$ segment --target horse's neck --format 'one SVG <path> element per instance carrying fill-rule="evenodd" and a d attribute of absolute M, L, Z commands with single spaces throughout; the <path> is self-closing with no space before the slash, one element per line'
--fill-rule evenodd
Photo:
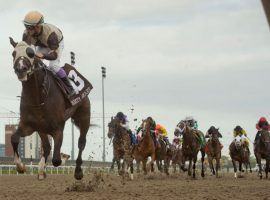
<path fill-rule="evenodd" d="M 188 143 L 190 140 L 191 142 L 194 136 L 191 130 L 191 128 L 190 130 L 187 126 L 183 134 L 183 142 Z"/>
<path fill-rule="evenodd" d="M 219 142 L 218 143 L 218 139 L 211 138 L 211 140 L 210 140 L 213 147 L 216 147 L 217 146 Z"/>
<path fill-rule="evenodd" d="M 41 102 L 41 98 L 42 90 L 41 91 L 43 80 L 44 82 L 44 71 L 40 69 L 41 70 L 38 70 L 28 78 L 28 80 L 24 82 L 22 82 L 22 99 L 29 102 L 36 103 L 37 104 Z"/>

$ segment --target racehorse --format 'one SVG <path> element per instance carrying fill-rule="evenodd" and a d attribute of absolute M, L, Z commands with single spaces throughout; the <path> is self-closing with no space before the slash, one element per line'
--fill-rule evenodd
<path fill-rule="evenodd" d="M 259 167 L 259 174 L 261 180 L 262 178 L 262 172 L 261 159 L 265 159 L 266 161 L 266 169 L 265 167 L 266 180 L 268 177 L 268 173 L 270 169 L 270 135 L 269 131 L 263 130 L 261 131 L 260 132 L 260 136 L 258 140 L 258 143 L 255 144 L 254 152 L 257 162 L 257 163 Z"/>
<path fill-rule="evenodd" d="M 120 162 L 124 157 L 124 151 L 123 142 L 122 131 L 117 127 L 119 127 L 116 120 L 112 117 L 111 120 L 108 125 L 108 137 L 113 140 L 113 160 L 111 168 L 112 170 L 114 166 L 114 162 L 116 162 L 118 167 L 118 174 L 120 175 L 122 171 L 121 170 L 121 166 Z M 122 169 L 123 171 L 123 168 Z"/>
<path fill-rule="evenodd" d="M 192 177 L 195 178 L 195 172 L 196 168 L 197 156 L 198 152 L 201 151 L 201 163 L 202 167 L 201 172 L 201 176 L 204 177 L 204 162 L 205 152 L 204 147 L 200 144 L 198 136 L 199 131 L 191 129 L 186 123 L 185 121 L 180 121 L 182 122 L 179 122 L 175 130 L 175 135 L 179 134 L 184 136 L 183 137 L 182 151 L 183 153 L 182 166 L 181 165 L 182 170 L 187 171 L 184 167 L 185 161 L 189 159 L 188 175 L 191 176 L 191 166 L 193 161 L 193 166 Z"/>
<path fill-rule="evenodd" d="M 17 43 L 10 37 L 10 42 L 14 48 L 13 54 L 13 68 L 18 78 L 22 83 L 22 89 L 20 105 L 20 121 L 17 129 L 11 137 L 11 141 L 14 152 L 14 161 L 17 167 L 17 171 L 20 173 L 25 173 L 25 167 L 21 160 L 18 152 L 18 148 L 20 137 L 28 136 L 37 131 L 41 139 L 44 152 L 39 165 L 39 179 L 45 179 L 45 166 L 51 150 L 51 146 L 47 136 L 52 135 L 54 142 L 54 148 L 52 162 L 55 167 L 59 166 L 62 162 L 60 152 L 63 139 L 63 132 L 66 120 L 72 118 L 75 124 L 80 130 L 80 134 L 78 142 L 79 153 L 76 161 L 76 165 L 74 177 L 78 180 L 83 179 L 83 172 L 81 167 L 82 163 L 82 153 L 86 144 L 86 137 L 90 124 L 90 103 L 89 99 L 86 95 L 78 104 L 71 106 L 67 99 L 58 85 L 54 74 L 46 68 L 40 59 L 36 57 L 33 49 L 24 42 Z"/>
<path fill-rule="evenodd" d="M 250 172 L 252 172 L 251 169 L 249 158 L 250 157 L 250 153 L 248 149 L 248 148 L 243 140 L 240 136 L 237 136 L 230 145 L 229 148 L 229 152 L 234 168 L 234 177 L 237 178 L 237 173 L 236 160 L 239 164 L 239 168 L 240 176 L 241 178 L 241 173 L 243 172 L 242 165 L 243 164 L 245 164 L 247 169 L 248 164 L 250 168 Z"/>
<path fill-rule="evenodd" d="M 209 164 L 213 175 L 217 175 L 215 176 L 218 177 L 218 171 L 220 168 L 221 151 L 222 147 L 220 142 L 219 141 L 219 135 L 222 135 L 218 132 L 220 131 L 213 126 L 212 125 L 208 131 L 208 134 L 210 138 L 207 143 L 206 146 L 206 152 L 208 159 Z M 216 169 L 214 168 L 213 163 L 213 159 L 217 160 L 216 161 Z"/>
<path fill-rule="evenodd" d="M 122 173 L 120 174 L 125 175 L 128 167 L 129 169 L 130 167 L 130 178 L 133 179 L 133 165 L 132 148 L 133 148 L 130 136 L 126 128 L 122 127 L 118 118 L 111 118 L 111 122 L 108 125 L 109 128 L 108 135 L 110 138 L 114 136 L 114 159 L 116 160 L 118 167 L 118 172 L 120 172 L 120 159 L 123 159 L 122 169 Z"/>
<path fill-rule="evenodd" d="M 143 168 L 144 174 L 147 174 L 146 164 L 148 157 L 151 157 L 150 166 L 151 164 L 151 172 L 154 172 L 154 163 L 156 158 L 155 151 L 155 144 L 153 139 L 151 135 L 151 130 L 155 123 L 153 119 L 150 117 L 146 118 L 148 119 L 143 120 L 142 127 L 143 137 L 139 144 L 134 146 L 132 153 L 134 158 L 135 158 L 137 165 L 137 169 L 139 169 L 139 165 L 141 161 L 143 164 Z"/>
<path fill-rule="evenodd" d="M 171 147 L 172 145 L 167 146 L 166 142 L 163 140 L 161 136 L 160 136 L 158 140 L 160 145 L 160 148 L 156 148 L 156 163 L 159 171 L 162 172 L 164 171 L 168 176 L 169 174 L 169 170 L 168 170 L 170 162 L 170 161 L 172 158 L 172 152 Z M 163 170 L 162 160 L 164 163 L 164 168 Z"/>
<path fill-rule="evenodd" d="M 171 159 L 172 162 L 173 172 L 176 173 L 176 165 L 180 166 L 179 167 L 179 172 L 181 172 L 181 168 L 183 161 L 182 162 L 183 156 L 182 149 L 180 145 L 174 146 L 173 144 L 170 149 L 170 151 L 169 155 Z"/>

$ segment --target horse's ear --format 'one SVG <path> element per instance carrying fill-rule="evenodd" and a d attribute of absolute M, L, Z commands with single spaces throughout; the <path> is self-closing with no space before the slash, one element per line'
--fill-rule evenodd
<path fill-rule="evenodd" d="M 28 57 L 33 58 L 35 56 L 35 52 L 34 51 L 31 47 L 27 47 L 26 49 L 26 53 Z"/>
<path fill-rule="evenodd" d="M 18 43 L 14 41 L 12 37 L 9 37 L 10 43 L 14 48 L 15 48 Z"/>

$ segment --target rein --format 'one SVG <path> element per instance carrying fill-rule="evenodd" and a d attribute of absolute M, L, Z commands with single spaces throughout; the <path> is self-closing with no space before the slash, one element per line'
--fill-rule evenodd
<path fill-rule="evenodd" d="M 23 103 L 23 105 L 31 106 L 32 107 L 37 109 L 41 109 L 45 104 L 45 100 L 47 99 L 49 93 L 50 87 L 50 82 L 47 69 L 46 70 L 46 65 L 42 62 L 41 61 L 37 64 L 39 64 L 42 66 L 37 68 L 32 69 L 30 74 L 29 75 L 30 77 L 33 73 L 34 74 L 36 89 L 39 94 L 40 94 L 39 90 L 38 89 L 38 83 L 37 78 L 35 72 L 43 69 L 45 72 L 44 80 L 43 81 L 42 86 L 44 90 L 46 95 L 45 98 L 44 98 L 42 103 L 38 104 L 31 104 Z M 47 89 L 46 86 L 46 85 L 48 85 Z M 39 97 L 40 99 L 40 95 L 38 95 Z M 22 105 L 22 100 L 21 103 Z"/>

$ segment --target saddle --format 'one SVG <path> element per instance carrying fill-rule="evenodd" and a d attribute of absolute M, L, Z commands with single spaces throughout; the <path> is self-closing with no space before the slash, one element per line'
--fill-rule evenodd
<path fill-rule="evenodd" d="M 64 95 L 66 99 L 70 102 L 71 106 L 73 106 L 77 104 L 83 100 L 89 94 L 93 87 L 91 83 L 83 76 L 72 66 L 68 64 L 65 64 L 63 67 L 68 77 L 71 81 L 71 84 L 76 92 L 76 94 L 70 97 L 68 95 L 68 91 L 69 91 L 68 87 L 64 84 L 62 80 L 56 76 L 55 77 L 57 81 L 57 83 Z"/>
<path fill-rule="evenodd" d="M 201 131 L 193 129 L 192 132 L 192 133 L 195 137 L 201 146 L 203 147 L 207 144 L 206 143 L 204 135 Z"/>

